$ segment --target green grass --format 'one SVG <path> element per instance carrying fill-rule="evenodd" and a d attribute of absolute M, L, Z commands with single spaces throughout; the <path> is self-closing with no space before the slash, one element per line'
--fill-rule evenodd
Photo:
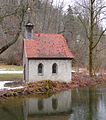
<path fill-rule="evenodd" d="M 0 81 L 18 81 L 23 79 L 23 74 L 0 74 Z"/>
<path fill-rule="evenodd" d="M 11 71 L 22 71 L 23 69 L 23 67 L 21 66 L 9 65 L 0 65 L 0 70 Z"/>
<path fill-rule="evenodd" d="M 12 81 L 10 80 L 15 81 L 22 80 L 23 78 L 23 74 L 0 74 L 0 81 L 6 81 L 4 80 L 8 81 Z M 22 71 L 23 69 L 23 67 L 22 66 L 8 65 L 0 64 L 0 70 L 3 71 L 1 70 L 6 71 Z"/>

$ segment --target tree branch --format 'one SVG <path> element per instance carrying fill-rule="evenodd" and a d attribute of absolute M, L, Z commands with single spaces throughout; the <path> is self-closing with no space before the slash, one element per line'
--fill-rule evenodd
<path fill-rule="evenodd" d="M 100 7 L 100 8 L 95 15 L 93 19 L 94 21 L 98 15 L 99 13 L 100 15 L 100 11 L 105 8 L 106 8 L 106 6 L 104 6 Z"/>
<path fill-rule="evenodd" d="M 22 13 L 21 20 L 19 24 L 19 29 L 16 35 L 15 34 L 15 38 L 11 41 L 5 45 L 0 48 L 0 54 L 1 54 L 11 46 L 17 41 L 19 37 L 22 30 L 22 26 L 24 19 L 24 15 L 25 17 L 26 10 L 28 6 L 25 8 L 23 6 L 22 11 Z"/>
<path fill-rule="evenodd" d="M 9 16 L 15 15 L 17 12 L 19 8 L 18 7 L 15 11 L 9 14 L 6 14 L 2 16 L 0 16 L 0 22 L 5 18 Z"/>
<path fill-rule="evenodd" d="M 105 28 L 100 35 L 97 41 L 93 47 L 92 46 L 92 50 L 97 46 L 101 39 L 106 30 Z"/>
<path fill-rule="evenodd" d="M 83 26 L 84 26 L 85 30 L 88 40 L 89 40 L 88 32 L 87 28 L 85 24 L 79 16 L 78 17 L 79 19 Z"/>

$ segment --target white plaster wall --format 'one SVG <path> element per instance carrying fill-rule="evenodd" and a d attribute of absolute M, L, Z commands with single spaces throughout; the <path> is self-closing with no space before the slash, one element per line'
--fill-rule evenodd
<path fill-rule="evenodd" d="M 29 60 L 29 82 L 34 82 L 42 80 L 50 80 L 55 81 L 59 80 L 61 82 L 70 82 L 71 80 L 71 75 L 72 77 L 71 73 L 72 69 L 71 64 L 71 60 Z M 38 66 L 41 62 L 44 66 L 43 73 L 43 75 L 39 75 L 38 72 Z M 58 70 L 57 74 L 52 74 L 52 66 L 55 62 L 58 66 Z"/>

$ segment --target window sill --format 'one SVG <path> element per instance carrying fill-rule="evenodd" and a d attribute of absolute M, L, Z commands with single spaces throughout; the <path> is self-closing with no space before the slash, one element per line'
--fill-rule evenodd
<path fill-rule="evenodd" d="M 38 76 L 43 76 L 43 73 L 38 73 Z"/>
<path fill-rule="evenodd" d="M 52 73 L 52 75 L 57 75 L 57 73 Z"/>

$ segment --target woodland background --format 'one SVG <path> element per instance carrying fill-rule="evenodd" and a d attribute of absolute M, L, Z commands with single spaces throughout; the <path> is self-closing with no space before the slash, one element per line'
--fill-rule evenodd
<path fill-rule="evenodd" d="M 53 4 L 53 0 L 0 0 L 0 55 L 1 53 L 0 58 L 1 63 L 19 65 L 23 64 L 22 63 L 22 45 L 24 37 L 25 27 L 25 25 L 28 19 L 28 13 L 27 9 L 30 8 L 31 10 L 31 20 L 34 25 L 34 33 L 52 33 L 63 34 L 66 39 L 68 44 L 75 56 L 75 58 L 73 61 L 73 66 L 77 68 L 88 68 L 89 66 L 89 55 L 90 45 L 93 45 L 91 46 L 92 54 L 92 69 L 94 73 L 98 71 L 106 69 L 106 42 L 105 27 L 102 22 L 106 19 L 105 15 L 105 7 L 106 7 L 103 1 L 101 0 L 88 0 L 84 1 L 75 2 L 74 6 L 68 6 L 67 10 L 64 11 L 64 0 L 62 0 L 55 5 Z M 93 14 L 93 19 L 91 19 L 91 18 Z M 90 40 L 92 39 L 93 41 Z"/>

